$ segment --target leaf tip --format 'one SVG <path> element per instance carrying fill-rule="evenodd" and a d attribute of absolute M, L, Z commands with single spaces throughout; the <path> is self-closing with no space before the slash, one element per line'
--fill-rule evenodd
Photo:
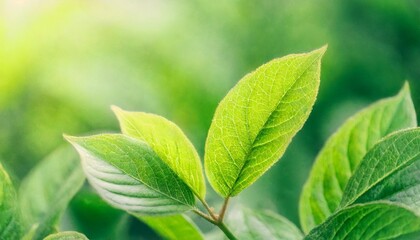
<path fill-rule="evenodd" d="M 111 105 L 110 107 L 111 109 L 114 113 L 114 114 L 118 115 L 118 114 L 123 112 L 125 111 L 121 108 L 115 105 Z"/>
<path fill-rule="evenodd" d="M 410 93 L 410 87 L 409 82 L 410 81 L 406 80 L 403 85 L 403 86 L 400 91 L 401 95 L 402 94 Z"/>
<path fill-rule="evenodd" d="M 321 47 L 317 49 L 312 51 L 311 53 L 314 54 L 319 55 L 319 57 L 322 57 L 324 55 L 328 48 L 328 44 L 326 44 Z"/>
<path fill-rule="evenodd" d="M 81 138 L 79 137 L 71 136 L 64 133 L 63 136 L 64 139 L 74 146 L 77 145 L 78 141 Z"/>
<path fill-rule="evenodd" d="M 74 137 L 66 134 L 67 133 L 63 133 L 62 135 L 64 139 L 68 141 L 69 142 L 71 142 Z"/>

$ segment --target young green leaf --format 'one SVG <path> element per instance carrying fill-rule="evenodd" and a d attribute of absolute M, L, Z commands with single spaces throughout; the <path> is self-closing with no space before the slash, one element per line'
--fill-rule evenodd
<path fill-rule="evenodd" d="M 124 135 L 118 134 L 105 134 L 87 137 L 66 137 L 68 141 L 72 143 L 81 156 L 83 168 L 89 182 L 107 202 L 117 208 L 123 209 L 128 212 L 143 215 L 163 215 L 181 213 L 193 208 L 195 200 L 191 190 L 156 154 L 146 143 Z"/>
<path fill-rule="evenodd" d="M 302 233 L 295 225 L 285 218 L 279 215 L 272 212 L 267 211 L 261 212 L 253 211 L 249 209 L 240 209 L 235 211 L 235 214 L 231 214 L 234 216 L 229 216 L 228 220 L 228 224 L 234 231 L 234 235 L 239 239 L 279 239 L 296 240 L 300 240 L 304 237 Z"/>
<path fill-rule="evenodd" d="M 19 190 L 19 198 L 24 222 L 27 229 L 32 226 L 37 225 L 36 229 L 33 234 L 31 240 L 42 239 L 49 234 L 55 232 L 60 218 L 70 201 L 81 187 L 84 183 L 85 179 L 80 163 L 71 148 L 60 148 L 36 166 L 23 181 Z"/>
<path fill-rule="evenodd" d="M 9 240 L 20 239 L 22 235 L 22 229 L 20 215 L 16 197 L 16 193 L 12 183 L 7 173 L 0 163 L 0 239 Z"/>
<path fill-rule="evenodd" d="M 308 240 L 316 240 L 320 239 L 327 240 L 356 239 L 354 240 L 401 239 L 418 239 L 420 228 L 420 216 L 416 213 L 401 205 L 393 203 L 379 202 L 372 202 L 372 203 L 356 205 L 350 207 L 342 210 L 333 215 L 322 224 L 312 230 L 305 239 Z M 416 234 L 417 238 L 409 238 L 406 236 L 412 236 Z"/>
<path fill-rule="evenodd" d="M 341 207 L 344 207 L 354 203 L 360 203 L 378 200 L 385 200 L 398 202 L 417 209 L 420 207 L 420 178 L 419 174 L 420 164 L 420 128 L 414 128 L 397 132 L 387 137 L 374 146 L 366 155 L 350 180 L 344 192 Z"/>
<path fill-rule="evenodd" d="M 416 119 L 415 110 L 410 95 L 407 83 L 397 96 L 379 101 L 358 113 L 344 123 L 335 134 L 331 136 L 319 154 L 315 162 L 308 179 L 303 189 L 300 200 L 300 218 L 302 227 L 305 233 L 322 222 L 337 209 L 340 203 L 344 189 L 349 179 L 368 150 L 383 137 L 397 130 L 416 126 Z"/>
<path fill-rule="evenodd" d="M 151 114 L 140 112 L 131 112 L 125 111 L 117 107 L 111 107 L 118 118 L 121 126 L 122 133 L 146 142 L 169 167 L 186 183 L 199 198 L 205 199 L 205 183 L 200 158 L 193 145 L 179 127 L 163 117 Z"/>
<path fill-rule="evenodd" d="M 84 235 L 80 233 L 71 231 L 66 231 L 68 232 L 62 232 L 50 235 L 43 239 L 46 240 L 88 240 L 88 238 Z"/>
<path fill-rule="evenodd" d="M 235 196 L 254 182 L 276 162 L 283 154 L 294 136 L 302 127 L 312 109 L 317 95 L 319 85 L 321 56 L 325 53 L 326 47 L 310 52 L 311 53 L 291 55 L 271 61 L 244 77 L 227 95 L 218 106 L 208 134 L 205 150 L 205 165 L 206 173 L 213 188 L 223 197 Z"/>
<path fill-rule="evenodd" d="M 151 216 L 137 216 L 140 220 L 144 222 L 163 238 L 170 240 L 200 240 L 204 239 L 200 231 L 197 227 L 187 216 L 181 215 L 174 215 L 172 216 L 158 216 L 160 217 L 155 216 L 149 217 Z"/>

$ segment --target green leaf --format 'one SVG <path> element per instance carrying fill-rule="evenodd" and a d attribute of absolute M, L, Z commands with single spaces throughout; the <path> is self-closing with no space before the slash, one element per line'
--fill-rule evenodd
<path fill-rule="evenodd" d="M 16 193 L 13 185 L 7 173 L 0 163 L 0 239 L 9 240 L 20 239 L 22 235 L 22 229 L 20 220 L 19 209 L 17 203 Z"/>
<path fill-rule="evenodd" d="M 379 239 L 383 240 L 390 239 L 418 239 L 420 228 L 420 216 L 402 205 L 393 203 L 379 202 L 371 202 L 373 203 L 356 205 L 342 210 L 333 215 L 329 218 L 324 223 L 313 229 L 305 239 L 310 240 L 316 240 L 320 239 L 327 240 L 331 239 L 338 240 L 342 239 L 367 240 L 375 240 Z M 411 236 L 416 233 L 417 238 L 409 238 L 406 236 Z"/>
<path fill-rule="evenodd" d="M 319 84 L 321 58 L 327 48 L 324 47 L 309 53 L 291 55 L 273 60 L 247 75 L 231 90 L 218 106 L 208 134 L 205 150 L 205 165 L 206 173 L 213 188 L 223 197 L 235 196 L 254 182 L 276 162 L 283 154 L 294 136 L 302 127 L 312 109 L 317 95 Z"/>
<path fill-rule="evenodd" d="M 416 126 L 416 119 L 415 110 L 410 95 L 407 83 L 397 96 L 387 99 L 382 100 L 359 112 L 344 123 L 335 134 L 331 136 L 319 154 L 315 162 L 308 179 L 303 189 L 300 200 L 300 218 L 302 227 L 305 233 L 322 222 L 336 210 L 340 203 L 343 193 L 348 181 L 367 151 L 383 137 L 394 131 L 402 129 Z"/>
<path fill-rule="evenodd" d="M 154 217 L 146 216 L 136 216 L 154 230 L 158 234 L 165 239 L 176 240 L 200 240 L 204 239 L 201 232 L 197 227 L 187 216 L 181 215 L 175 215 L 171 216 L 166 216 L 160 217 L 152 216 Z"/>
<path fill-rule="evenodd" d="M 112 108 L 119 120 L 122 132 L 129 136 L 146 142 L 169 167 L 188 185 L 199 198 L 205 199 L 205 183 L 200 158 L 193 145 L 179 127 L 165 118 L 152 114 L 140 112 L 129 112 L 114 106 Z"/>
<path fill-rule="evenodd" d="M 414 128 L 397 132 L 387 137 L 374 146 L 367 154 L 351 178 L 344 192 L 341 207 L 344 207 L 354 203 L 361 203 L 378 200 L 385 200 L 398 202 L 417 209 L 420 207 L 420 171 L 420 128 Z"/>
<path fill-rule="evenodd" d="M 42 239 L 49 234 L 55 232 L 61 216 L 67 207 L 70 201 L 78 191 L 84 183 L 85 179 L 80 163 L 71 148 L 61 148 L 56 151 L 37 165 L 28 175 L 23 181 L 19 190 L 19 198 L 24 222 L 27 229 L 34 225 L 38 225 L 33 235 L 32 239 Z"/>
<path fill-rule="evenodd" d="M 239 239 L 279 239 L 296 240 L 300 240 L 304 237 L 302 233 L 295 225 L 285 218 L 275 213 L 268 211 L 261 212 L 253 211 L 249 209 L 240 209 L 233 212 L 235 213 L 228 217 L 228 224 L 234 232 L 234 235 Z"/>
<path fill-rule="evenodd" d="M 66 137 L 68 141 L 72 143 L 81 156 L 83 169 L 90 183 L 106 201 L 115 207 L 122 209 L 130 213 L 145 215 L 163 215 L 181 213 L 193 208 L 195 201 L 194 196 L 191 190 L 156 154 L 146 143 L 124 135 L 118 134 L 105 134 L 86 137 Z"/>
<path fill-rule="evenodd" d="M 66 231 L 68 232 L 62 232 L 50 235 L 43 239 L 46 240 L 88 240 L 88 238 L 84 235 L 80 233 L 71 231 Z"/>

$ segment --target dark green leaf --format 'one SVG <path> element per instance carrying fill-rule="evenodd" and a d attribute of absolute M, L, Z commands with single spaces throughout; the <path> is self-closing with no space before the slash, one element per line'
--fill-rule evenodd
<path fill-rule="evenodd" d="M 397 96 L 379 101 L 358 113 L 345 122 L 333 136 L 332 135 L 319 154 L 316 160 L 303 190 L 300 201 L 300 217 L 302 228 L 306 232 L 322 222 L 336 210 L 340 202 L 345 188 L 349 179 L 366 153 L 376 143 L 383 137 L 397 130 L 416 126 L 417 122 L 414 107 L 410 95 L 408 85 L 406 85 Z"/>
<path fill-rule="evenodd" d="M 372 202 L 372 203 L 356 205 L 350 207 L 342 210 L 333 215 L 325 222 L 312 230 L 305 239 L 310 240 L 339 240 L 343 239 L 362 240 L 369 240 L 414 239 L 418 239 L 418 234 L 413 238 L 407 238 L 407 236 L 412 236 L 420 230 L 420 216 L 411 210 L 403 206 L 394 203 L 378 202 Z"/>
<path fill-rule="evenodd" d="M 344 207 L 354 203 L 361 203 L 378 200 L 385 200 L 398 202 L 417 209 L 420 208 L 420 128 L 406 130 L 400 131 L 389 136 L 384 139 L 377 144 L 368 152 L 351 178 L 344 192 L 341 207 Z"/>

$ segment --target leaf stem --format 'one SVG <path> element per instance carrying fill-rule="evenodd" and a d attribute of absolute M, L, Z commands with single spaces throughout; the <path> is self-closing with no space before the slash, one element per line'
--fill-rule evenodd
<path fill-rule="evenodd" d="M 207 204 L 205 200 L 198 198 L 201 202 L 206 210 L 208 211 L 209 215 L 204 213 L 198 209 L 194 209 L 193 212 L 194 212 L 209 222 L 216 226 L 221 230 L 222 230 L 227 237 L 231 240 L 237 240 L 237 239 L 224 223 L 223 220 L 224 216 L 226 212 L 229 200 L 229 197 L 227 197 L 224 202 L 219 215 L 215 214 L 211 207 Z"/>
<path fill-rule="evenodd" d="M 210 215 L 211 217 L 214 221 L 218 221 L 218 217 L 214 214 L 214 212 L 210 206 L 208 205 L 206 201 L 200 198 L 198 198 L 203 205 L 204 207 Z"/>
<path fill-rule="evenodd" d="M 214 220 L 208 215 L 204 213 L 197 209 L 194 209 L 193 212 L 195 212 L 195 213 L 203 218 L 209 222 L 215 225 L 217 225 L 217 222 Z"/>
<path fill-rule="evenodd" d="M 230 198 L 228 197 L 226 197 L 224 201 L 223 205 L 219 214 L 218 221 L 218 222 L 222 223 L 226 212 L 229 201 Z"/>
<path fill-rule="evenodd" d="M 218 226 L 225 234 L 230 240 L 237 240 L 237 239 L 232 233 L 226 226 L 223 222 L 219 222 L 216 226 Z"/>

